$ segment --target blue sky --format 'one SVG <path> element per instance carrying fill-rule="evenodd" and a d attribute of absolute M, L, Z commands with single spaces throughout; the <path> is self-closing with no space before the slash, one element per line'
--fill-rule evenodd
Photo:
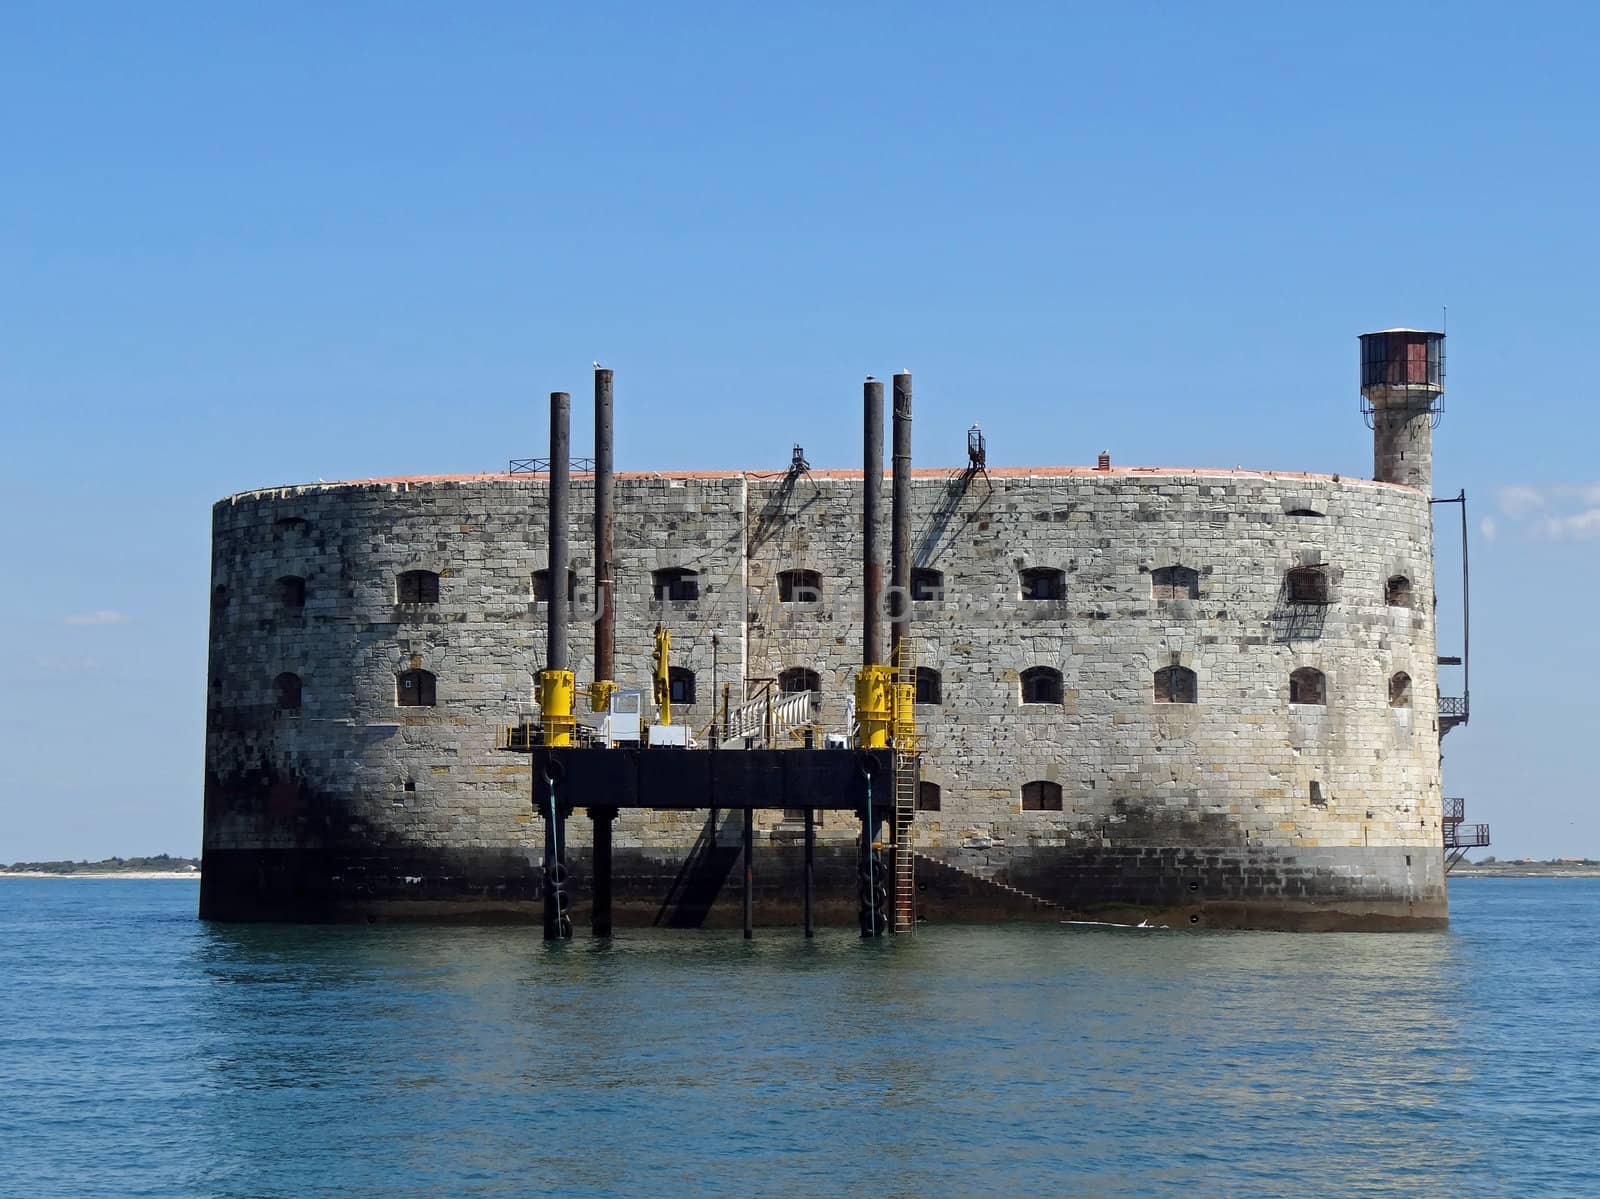
<path fill-rule="evenodd" d="M 1447 739 L 1446 788 L 1493 825 L 1498 855 L 1600 854 L 1592 768 L 1600 487 L 1590 395 L 1596 372 L 1596 12 L 1580 5 L 312 5 L 6 5 L 0 16 L 0 467 L 9 685 L 1 689 L 0 860 L 198 849 L 210 503 L 253 485 L 400 472 L 492 469 L 542 448 L 543 397 L 553 388 L 585 393 L 592 358 L 617 369 L 620 467 L 780 467 L 798 440 L 817 466 L 854 464 L 860 377 L 916 371 L 920 461 L 959 462 L 966 425 L 981 420 L 996 464 L 1087 463 L 1104 447 L 1120 462 L 1370 473 L 1370 441 L 1356 408 L 1357 332 L 1450 319 L 1448 412 L 1436 438 L 1436 494 L 1467 489 L 1473 502 L 1474 723 Z"/>

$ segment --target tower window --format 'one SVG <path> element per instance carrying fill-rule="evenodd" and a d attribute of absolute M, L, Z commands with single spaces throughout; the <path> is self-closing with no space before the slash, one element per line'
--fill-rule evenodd
<path fill-rule="evenodd" d="M 793 694 L 803 692 L 819 692 L 821 688 L 819 675 L 816 671 L 802 667 L 792 667 L 781 672 L 778 679 L 780 692 L 784 694 Z"/>
<path fill-rule="evenodd" d="M 1290 677 L 1290 703 L 1298 705 L 1326 705 L 1326 682 L 1324 674 L 1315 668 L 1304 667 L 1294 670 Z"/>
<path fill-rule="evenodd" d="M 916 671 L 915 684 L 915 702 L 919 704 L 942 705 L 942 676 L 938 670 L 928 667 L 918 667 Z"/>
<path fill-rule="evenodd" d="M 911 572 L 910 585 L 911 598 L 915 601 L 928 600 L 942 600 L 944 596 L 944 573 L 933 568 L 914 568 Z"/>
<path fill-rule="evenodd" d="M 227 586 L 223 584 L 217 584 L 213 589 L 211 602 L 213 612 L 220 613 L 226 609 L 229 601 L 229 592 Z"/>
<path fill-rule="evenodd" d="M 919 780 L 915 808 L 919 811 L 931 811 L 936 812 L 941 810 L 941 788 L 932 781 Z"/>
<path fill-rule="evenodd" d="M 695 672 L 685 667 L 669 666 L 669 694 L 672 704 L 686 706 L 695 704 L 696 688 Z"/>
<path fill-rule="evenodd" d="M 1396 575 L 1387 580 L 1385 587 L 1385 601 L 1388 606 L 1403 607 L 1410 607 L 1412 602 L 1412 586 L 1410 580 L 1402 575 Z"/>
<path fill-rule="evenodd" d="M 397 677 L 397 705 L 402 706 L 436 706 L 436 680 L 434 674 L 428 671 L 419 669 L 412 669 L 400 673 Z"/>
<path fill-rule="evenodd" d="M 1038 780 L 1024 783 L 1021 790 L 1022 800 L 1022 810 L 1027 811 L 1059 811 L 1063 810 L 1062 790 L 1059 784 L 1048 780 Z"/>
<path fill-rule="evenodd" d="M 548 569 L 541 569 L 533 572 L 533 589 L 535 602 L 549 603 L 551 597 L 550 580 L 550 573 Z M 567 576 L 567 599 L 569 603 L 575 602 L 577 597 L 577 572 L 569 569 Z"/>
<path fill-rule="evenodd" d="M 283 672 L 276 677 L 273 684 L 276 709 L 280 711 L 299 711 L 302 706 L 302 682 L 299 676 L 291 672 Z"/>
<path fill-rule="evenodd" d="M 820 601 L 822 592 L 822 580 L 819 571 L 804 569 L 792 569 L 779 572 L 778 577 L 780 603 L 815 603 Z"/>
<path fill-rule="evenodd" d="M 1024 600 L 1051 601 L 1063 599 L 1065 594 L 1065 579 L 1063 571 L 1051 568 L 1028 568 L 1020 572 L 1021 595 Z"/>
<path fill-rule="evenodd" d="M 285 576 L 276 580 L 274 587 L 277 601 L 282 607 L 294 609 L 304 608 L 306 599 L 306 583 L 304 578 L 297 576 Z"/>
<path fill-rule="evenodd" d="M 397 602 L 401 604 L 438 604 L 440 596 L 439 575 L 433 571 L 423 570 L 411 570 L 400 573 L 397 578 Z"/>
<path fill-rule="evenodd" d="M 1151 594 L 1153 599 L 1195 599 L 1199 598 L 1198 575 L 1196 570 L 1180 565 L 1173 565 L 1154 569 L 1151 573 Z"/>
<path fill-rule="evenodd" d="M 1154 676 L 1154 697 L 1156 703 L 1192 704 L 1197 703 L 1197 677 L 1194 671 L 1179 665 L 1174 665 L 1157 670 Z"/>
<path fill-rule="evenodd" d="M 1286 576 L 1287 599 L 1290 603 L 1309 604 L 1326 604 L 1330 602 L 1329 580 L 1326 570 L 1319 566 L 1307 566 L 1291 569 Z"/>
<path fill-rule="evenodd" d="M 662 568 L 654 571 L 652 575 L 654 598 L 659 601 L 693 601 L 699 599 L 699 584 L 697 571 L 685 568 Z"/>
<path fill-rule="evenodd" d="M 1389 684 L 1389 702 L 1391 707 L 1398 708 L 1409 708 L 1412 703 L 1412 688 L 1410 676 L 1404 672 L 1398 672 L 1391 677 Z"/>
<path fill-rule="evenodd" d="M 1061 704 L 1063 699 L 1062 674 L 1054 668 L 1040 666 L 1024 670 L 1021 675 L 1022 703 L 1027 704 Z"/>

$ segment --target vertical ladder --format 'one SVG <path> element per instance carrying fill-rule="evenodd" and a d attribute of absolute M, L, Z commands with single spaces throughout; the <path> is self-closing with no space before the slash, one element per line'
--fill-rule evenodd
<path fill-rule="evenodd" d="M 918 737 L 913 720 L 901 721 L 897 709 L 894 730 L 895 765 L 893 834 L 894 858 L 893 866 L 894 894 L 891 930 L 896 933 L 913 931 L 915 923 L 915 876 L 912 838 L 920 773 Z M 916 653 L 909 637 L 898 642 L 895 663 L 897 685 L 910 687 L 914 698 L 916 679 Z"/>

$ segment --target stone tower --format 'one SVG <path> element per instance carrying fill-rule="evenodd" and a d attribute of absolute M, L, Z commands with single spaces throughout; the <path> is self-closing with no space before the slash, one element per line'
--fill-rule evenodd
<path fill-rule="evenodd" d="M 1361 377 L 1362 410 L 1374 432 L 1374 477 L 1376 481 L 1408 485 L 1430 493 L 1431 489 L 1431 432 L 1442 410 L 1438 402 L 1444 387 L 1443 333 L 1406 329 L 1392 329 L 1360 335 L 1362 356 Z"/>

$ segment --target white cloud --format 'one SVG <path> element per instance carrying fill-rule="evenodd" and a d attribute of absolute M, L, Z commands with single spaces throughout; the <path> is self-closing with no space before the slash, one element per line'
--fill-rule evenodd
<path fill-rule="evenodd" d="M 1487 516 L 1480 522 L 1480 530 L 1486 540 L 1494 540 L 1503 530 L 1508 536 L 1529 535 L 1548 540 L 1579 540 L 1600 537 L 1600 482 L 1554 484 L 1541 486 L 1511 485 L 1500 487 L 1496 493 L 1497 506 L 1504 519 L 1504 525 Z"/>
<path fill-rule="evenodd" d="M 1600 508 L 1590 508 L 1580 512 L 1542 518 L 1537 527 L 1540 535 L 1554 540 L 1573 539 L 1585 539 L 1600 535 Z"/>
<path fill-rule="evenodd" d="M 1500 488 L 1497 494 L 1497 499 L 1500 510 L 1507 515 L 1515 517 L 1524 515 L 1545 505 L 1545 498 L 1537 488 L 1521 485 L 1513 485 Z"/>
<path fill-rule="evenodd" d="M 76 626 L 100 626 L 115 625 L 126 623 L 129 617 L 118 611 L 101 609 L 94 612 L 70 615 L 65 618 L 64 623 Z"/>

